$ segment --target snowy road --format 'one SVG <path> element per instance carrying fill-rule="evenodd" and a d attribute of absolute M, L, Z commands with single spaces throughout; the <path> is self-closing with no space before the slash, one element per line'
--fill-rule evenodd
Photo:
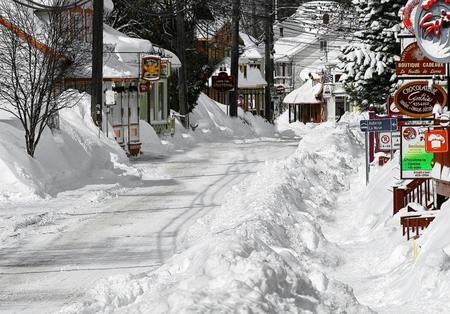
<path fill-rule="evenodd" d="M 20 203 L 8 204 L 18 210 L 27 210 L 30 214 L 30 221 L 18 224 L 8 237 L 1 242 L 0 261 L 0 313 L 49 313 L 80 299 L 96 280 L 106 276 L 127 273 L 138 273 L 150 270 L 162 264 L 176 252 L 176 238 L 198 218 L 215 208 L 220 207 L 226 199 L 226 194 L 234 185 L 244 182 L 261 168 L 267 160 L 283 158 L 293 153 L 298 145 L 298 141 L 278 141 L 258 142 L 250 143 L 203 143 L 188 151 L 176 153 L 167 158 L 155 159 L 141 157 L 133 161 L 134 166 L 139 167 L 144 175 L 142 180 L 126 181 L 123 185 L 111 182 L 91 184 L 79 189 L 66 192 L 51 200 L 38 200 L 26 209 Z"/>

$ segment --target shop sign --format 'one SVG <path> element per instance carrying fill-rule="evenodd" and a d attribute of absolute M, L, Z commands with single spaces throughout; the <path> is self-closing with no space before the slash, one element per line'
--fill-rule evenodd
<path fill-rule="evenodd" d="M 226 72 L 218 72 L 220 73 L 216 76 L 212 76 L 212 88 L 222 92 L 228 91 L 232 89 L 234 89 L 234 76 L 228 75 L 228 73 Z"/>
<path fill-rule="evenodd" d="M 409 0 L 406 4 L 402 12 L 402 18 L 405 28 L 412 34 L 414 34 L 414 18 L 416 13 L 417 7 L 421 0 Z"/>
<path fill-rule="evenodd" d="M 164 78 L 169 78 L 171 74 L 171 65 L 170 61 L 166 58 L 161 58 L 161 77 Z"/>
<path fill-rule="evenodd" d="M 423 0 L 417 7 L 414 22 L 415 27 L 414 31 L 417 43 L 424 54 L 433 61 L 443 63 L 450 63 L 450 34 L 448 31 L 450 15 L 450 4 L 448 0 Z"/>
<path fill-rule="evenodd" d="M 277 94 L 281 94 L 285 92 L 285 87 L 282 85 L 278 85 L 276 88 L 276 90 Z"/>
<path fill-rule="evenodd" d="M 400 152 L 401 168 L 401 178 L 404 179 L 427 178 L 431 178 L 432 165 L 434 154 L 426 151 L 425 146 L 425 131 L 429 128 L 426 126 L 402 126 L 401 131 L 401 148 Z"/>
<path fill-rule="evenodd" d="M 402 52 L 400 59 L 400 61 L 396 61 L 396 75 L 427 75 L 431 76 L 436 75 L 445 75 L 446 71 L 445 64 L 432 61 L 422 53 L 417 42 L 413 42 L 406 47 Z"/>
<path fill-rule="evenodd" d="M 142 83 L 139 85 L 140 93 L 145 93 L 149 91 L 149 87 L 147 83 Z"/>
<path fill-rule="evenodd" d="M 396 106 L 394 102 L 394 98 L 393 96 L 389 96 L 387 102 L 388 114 L 391 115 L 399 115 L 400 113 L 400 112 Z"/>
<path fill-rule="evenodd" d="M 158 56 L 146 56 L 142 58 L 142 77 L 144 80 L 151 81 L 156 81 L 160 79 L 161 77 L 161 58 Z"/>
<path fill-rule="evenodd" d="M 436 103 L 440 104 L 444 107 L 447 100 L 447 95 L 444 89 L 440 85 L 436 84 L 430 87 L 428 81 L 415 81 L 401 86 L 394 94 L 394 102 L 400 112 L 406 115 L 416 117 L 427 117 L 432 115 L 433 108 Z"/>
<path fill-rule="evenodd" d="M 449 148 L 448 141 L 448 132 L 446 128 L 441 128 L 443 129 L 436 129 L 426 130 L 424 133 L 426 146 L 425 147 L 426 151 L 432 153 L 443 153 L 448 152 Z"/>

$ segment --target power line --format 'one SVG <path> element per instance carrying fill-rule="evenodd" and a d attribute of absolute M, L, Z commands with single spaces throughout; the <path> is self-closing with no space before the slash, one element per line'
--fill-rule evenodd
<path fill-rule="evenodd" d="M 88 3 L 92 0 L 85 0 L 77 1 L 72 4 L 68 5 L 61 5 L 49 6 L 30 0 L 25 0 L 32 4 L 25 3 L 21 1 L 17 0 L 12 0 L 14 3 L 27 7 L 31 9 L 38 10 L 46 9 L 47 10 L 53 10 L 57 9 L 62 10 L 66 10 L 82 6 Z"/>
<path fill-rule="evenodd" d="M 138 12 L 144 15 L 158 17 L 166 17 L 175 16 L 178 14 L 176 13 L 186 12 L 187 10 L 187 5 L 190 3 L 186 0 L 184 4 L 185 7 L 179 10 L 175 9 L 175 7 L 173 11 L 169 11 L 157 13 L 153 13 L 148 11 L 143 10 L 130 3 L 126 0 L 117 0 L 117 2 L 122 4 L 123 5 L 127 8 L 135 12 Z"/>

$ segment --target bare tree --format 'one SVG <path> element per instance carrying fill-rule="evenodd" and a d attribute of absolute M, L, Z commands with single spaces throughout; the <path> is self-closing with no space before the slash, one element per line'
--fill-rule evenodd
<path fill-rule="evenodd" d="M 77 75 L 76 71 L 85 70 L 86 58 L 89 51 L 86 41 L 85 31 L 81 28 L 83 24 L 72 20 L 64 0 L 56 0 L 52 6 L 35 7 L 26 4 L 37 4 L 33 1 L 0 0 L 0 72 L 2 77 L 0 81 L 0 109 L 10 113 L 19 119 L 24 129 L 26 148 L 28 154 L 33 158 L 42 133 L 47 125 L 60 110 L 68 106 L 69 102 L 64 99 L 55 100 L 63 90 L 64 78 Z M 67 99 L 74 97 L 69 93 L 63 93 Z"/>

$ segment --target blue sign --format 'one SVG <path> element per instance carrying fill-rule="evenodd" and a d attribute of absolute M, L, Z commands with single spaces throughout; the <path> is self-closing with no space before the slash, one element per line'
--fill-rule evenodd
<path fill-rule="evenodd" d="M 361 131 L 366 132 L 376 132 L 393 131 L 397 131 L 398 125 L 397 119 L 393 118 L 387 118 L 385 119 L 381 119 L 361 120 L 360 123 L 360 127 Z"/>

